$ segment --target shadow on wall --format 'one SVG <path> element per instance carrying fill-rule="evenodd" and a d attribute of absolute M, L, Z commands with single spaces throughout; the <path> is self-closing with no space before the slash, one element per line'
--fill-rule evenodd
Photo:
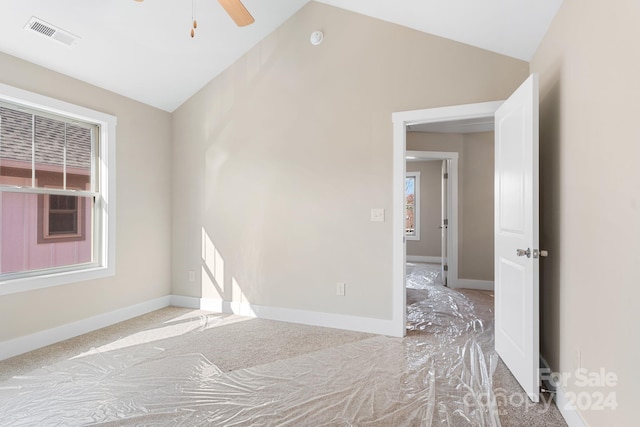
<path fill-rule="evenodd" d="M 558 367 L 560 362 L 560 355 L 556 352 L 560 347 L 560 316 L 561 296 L 560 287 L 561 243 L 559 239 L 561 227 L 560 220 L 563 216 L 561 212 L 562 204 L 560 167 L 562 153 L 560 149 L 560 139 L 562 134 L 561 123 L 561 68 L 559 63 L 555 71 L 541 87 L 540 92 L 540 142 L 539 146 L 540 166 L 540 247 L 549 250 L 550 257 L 543 259 L 540 265 L 541 352 L 551 367 Z"/>

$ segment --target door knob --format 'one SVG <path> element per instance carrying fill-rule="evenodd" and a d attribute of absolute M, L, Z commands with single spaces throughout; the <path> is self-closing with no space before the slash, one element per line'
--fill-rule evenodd
<path fill-rule="evenodd" d="M 527 250 L 522 249 L 518 249 L 516 250 L 517 256 L 525 256 L 528 258 L 532 257 L 531 256 L 531 249 L 529 248 L 525 249 Z"/>

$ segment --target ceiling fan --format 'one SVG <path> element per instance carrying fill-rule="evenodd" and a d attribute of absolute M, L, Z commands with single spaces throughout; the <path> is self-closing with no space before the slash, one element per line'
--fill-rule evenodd
<path fill-rule="evenodd" d="M 240 0 L 217 0 L 220 4 L 234 21 L 237 25 L 241 27 L 246 26 L 251 24 L 255 21 L 253 17 L 242 3 Z M 134 1 L 141 2 L 145 0 L 136 0 Z M 196 25 L 197 25 L 194 20 L 194 29 Z"/>

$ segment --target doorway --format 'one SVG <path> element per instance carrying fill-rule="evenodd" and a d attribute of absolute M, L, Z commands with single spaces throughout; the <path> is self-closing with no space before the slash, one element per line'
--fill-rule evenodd
<path fill-rule="evenodd" d="M 533 402 L 538 402 L 540 390 L 539 359 L 539 256 L 547 256 L 547 252 L 539 249 L 539 226 L 538 222 L 539 198 L 538 139 L 538 76 L 532 73 L 506 101 L 501 101 L 392 113 L 393 129 L 393 211 L 392 236 L 393 313 L 392 328 L 400 336 L 405 336 L 406 312 L 405 265 L 406 259 L 403 224 L 403 182 L 406 171 L 405 161 L 408 126 L 430 124 L 437 126 L 473 126 L 491 123 L 495 130 L 494 214 L 495 276 L 495 349 Z"/>
<path fill-rule="evenodd" d="M 458 276 L 458 152 L 418 151 L 406 151 L 406 158 L 405 171 L 411 169 L 419 172 L 422 181 L 438 187 L 435 198 L 437 202 L 433 203 L 425 216 L 425 207 L 429 206 L 433 200 L 424 201 L 424 197 L 432 196 L 435 192 L 426 192 L 423 186 L 420 192 L 421 201 L 417 221 L 419 229 L 412 237 L 405 227 L 405 237 L 407 241 L 405 248 L 405 260 L 409 262 L 417 262 L 436 263 L 440 265 L 440 277 L 443 284 L 447 286 L 450 281 L 456 283 Z M 421 164 L 429 162 L 429 167 L 408 167 L 409 164 Z M 426 178 L 427 172 L 432 177 Z"/>
<path fill-rule="evenodd" d="M 392 116 L 394 129 L 393 146 L 393 218 L 404 218 L 404 183 L 406 171 L 407 142 L 407 127 L 414 128 L 418 125 L 431 125 L 434 132 L 454 126 L 486 130 L 493 127 L 495 113 L 502 101 L 446 107 L 395 113 Z M 403 337 L 406 333 L 406 292 L 405 281 L 406 269 L 405 234 L 403 221 L 395 221 L 392 225 L 393 234 L 392 255 L 393 297 L 393 320 L 395 335 Z M 451 273 L 449 279 L 450 284 L 456 283 L 457 279 Z M 448 259 L 450 273 L 452 269 L 452 258 Z M 456 273 L 457 277 L 457 254 L 456 256 Z M 449 251 L 450 257 L 454 251 Z M 457 232 L 455 241 L 457 246 Z"/>

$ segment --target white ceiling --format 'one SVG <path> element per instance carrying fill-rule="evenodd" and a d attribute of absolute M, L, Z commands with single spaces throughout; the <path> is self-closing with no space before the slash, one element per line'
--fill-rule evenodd
<path fill-rule="evenodd" d="M 189 36 L 192 12 L 190 0 L 150 0 L 140 3 L 128 0 L 0 0 L 0 51 L 7 53 L 167 111 L 172 111 L 311 0 L 242 0 L 257 21 L 252 26 L 238 28 L 215 0 L 197 0 L 198 27 L 194 39 Z M 524 60 L 531 58 L 562 1 L 561 0 L 319 0 L 318 1 Z M 79 37 L 79 41 L 71 48 L 23 29 L 32 15 Z"/>

